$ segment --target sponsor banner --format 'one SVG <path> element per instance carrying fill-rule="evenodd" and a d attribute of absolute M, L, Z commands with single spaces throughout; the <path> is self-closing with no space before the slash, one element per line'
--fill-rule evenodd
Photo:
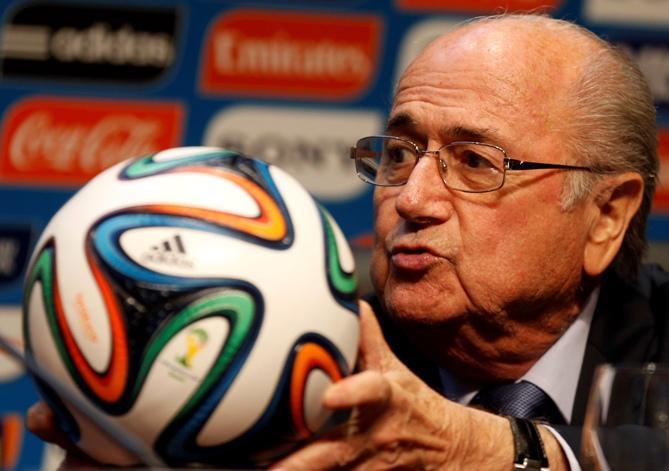
<path fill-rule="evenodd" d="M 183 112 L 182 105 L 176 102 L 140 101 L 37 96 L 19 101 L 8 110 L 4 119 L 0 160 L 0 181 L 11 184 L 64 185 L 69 186 L 82 184 L 104 169 L 123 159 L 149 154 L 179 144 L 182 130 Z"/>
<path fill-rule="evenodd" d="M 374 111 L 337 111 L 326 109 L 308 109 L 250 106 L 238 106 L 223 110 L 210 121 L 204 137 L 204 144 L 240 151 L 263 159 L 282 168 L 299 180 L 315 196 L 323 200 L 338 201 L 356 198 L 367 190 L 367 185 L 356 177 L 353 163 L 350 158 L 350 147 L 362 136 L 379 133 L 385 124 L 381 114 Z"/>
<path fill-rule="evenodd" d="M 28 259 L 30 246 L 32 239 L 32 228 L 28 225 L 6 224 L 0 222 L 0 290 L 10 284 L 20 281 L 23 271 Z"/>
<path fill-rule="evenodd" d="M 669 38 L 665 38 L 665 42 L 661 43 L 654 43 L 650 42 L 636 43 L 628 42 L 618 45 L 625 50 L 638 65 L 648 82 L 656 102 L 661 108 L 669 108 Z"/>
<path fill-rule="evenodd" d="M 396 0 L 396 5 L 400 8 L 405 10 L 432 11 L 452 11 L 478 13 L 499 13 L 517 11 L 539 11 L 544 12 L 556 9 L 563 2 L 560 0 L 480 0 L 476 1 L 466 0 Z"/>
<path fill-rule="evenodd" d="M 653 212 L 669 213 L 669 128 L 663 128 L 658 131 L 658 155 L 660 163 L 659 179 L 653 205 Z"/>
<path fill-rule="evenodd" d="M 669 0 L 583 0 L 583 15 L 585 20 L 591 23 L 606 23 L 624 26 L 636 25 L 646 27 L 655 27 L 660 26 L 669 27 Z"/>
<path fill-rule="evenodd" d="M 344 99 L 359 96 L 371 86 L 379 60 L 382 23 L 379 17 L 366 15 L 323 14 L 264 10 L 238 10 L 223 15 L 212 25 L 205 39 L 199 89 L 210 94 L 316 98 L 326 100 Z"/>
<path fill-rule="evenodd" d="M 396 85 L 405 69 L 411 62 L 428 44 L 439 36 L 455 29 L 465 19 L 443 18 L 437 18 L 419 22 L 412 26 L 402 39 L 396 64 L 394 85 Z"/>
<path fill-rule="evenodd" d="M 96 5 L 46 2 L 47 1 L 25 3 L 13 10 L 0 31 L 0 69 L 3 77 L 46 79 L 73 81 L 115 82 L 140 85 L 157 79 L 172 67 L 175 60 L 177 41 L 178 15 L 175 8 L 130 6 L 121 4 Z"/>

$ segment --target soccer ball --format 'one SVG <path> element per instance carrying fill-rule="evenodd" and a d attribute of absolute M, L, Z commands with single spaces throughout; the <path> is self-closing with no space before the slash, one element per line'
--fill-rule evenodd
<path fill-rule="evenodd" d="M 334 220 L 297 181 L 278 168 L 234 152 L 210 147 L 183 147 L 119 163 L 98 175 L 80 190 L 52 218 L 37 243 L 27 276 L 24 300 L 24 328 L 27 353 L 79 399 L 116 427 L 135 438 L 168 465 L 200 464 L 245 467 L 269 463 L 341 420 L 321 406 L 321 396 L 328 385 L 348 374 L 355 364 L 358 340 L 357 288 L 352 253 Z M 54 410 L 60 425 L 83 451 L 105 464 L 134 465 L 139 458 L 117 442 L 85 410 L 58 394 L 44 378 L 34 378 L 44 397 Z"/>

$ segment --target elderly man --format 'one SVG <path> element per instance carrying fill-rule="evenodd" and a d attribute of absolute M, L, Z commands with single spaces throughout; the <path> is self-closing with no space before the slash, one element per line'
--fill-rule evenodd
<path fill-rule="evenodd" d="M 312 443 L 276 464 L 284 469 L 450 469 L 503 470 L 577 467 L 578 437 L 571 434 L 581 423 L 594 366 L 605 362 L 666 360 L 666 315 L 669 304 L 669 278 L 657 269 L 639 268 L 645 245 L 644 233 L 657 173 L 655 114 L 649 90 L 636 67 L 599 38 L 573 24 L 538 16 L 512 15 L 475 20 L 435 40 L 412 62 L 400 81 L 384 136 L 363 137 L 352 151 L 360 177 L 375 186 L 375 243 L 370 271 L 376 294 L 371 307 L 362 303 L 361 371 L 330 387 L 323 400 L 328 408 L 354 411 L 346 427 Z M 52 431 L 52 418 L 37 407 L 30 416 L 30 426 L 47 438 Z"/>
<path fill-rule="evenodd" d="M 638 269 L 645 247 L 645 225 L 654 190 L 657 167 L 655 118 L 651 95 L 638 69 L 605 42 L 573 24 L 544 17 L 511 15 L 476 20 L 434 40 L 410 65 L 399 82 L 385 135 L 360 139 L 353 152 L 360 178 L 375 185 L 375 234 L 371 274 L 377 298 L 373 304 L 394 352 L 389 349 L 369 308 L 363 307 L 361 351 L 366 370 L 333 386 L 323 399 L 328 407 L 355 411 L 347 432 L 309 445 L 278 465 L 287 469 L 371 468 L 511 470 L 577 468 L 578 433 L 562 424 L 581 424 L 594 366 L 605 362 L 666 360 L 665 320 L 669 306 L 669 279 L 658 270 Z M 481 406 L 503 415 L 542 419 L 540 423 L 483 412 Z"/>

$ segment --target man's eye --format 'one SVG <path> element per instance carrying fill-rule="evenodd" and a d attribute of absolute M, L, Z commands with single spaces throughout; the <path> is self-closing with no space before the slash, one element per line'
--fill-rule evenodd
<path fill-rule="evenodd" d="M 467 151 L 460 154 L 460 163 L 468 168 L 473 169 L 489 169 L 494 167 L 490 160 L 478 153 L 473 151 Z"/>
<path fill-rule="evenodd" d="M 403 163 L 411 161 L 414 159 L 414 155 L 410 148 L 403 147 L 399 146 L 397 147 L 388 148 L 386 152 L 389 161 L 393 163 Z"/>

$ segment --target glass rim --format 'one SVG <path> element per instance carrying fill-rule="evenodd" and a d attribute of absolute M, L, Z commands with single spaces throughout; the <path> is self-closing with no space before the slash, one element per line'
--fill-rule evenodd
<path fill-rule="evenodd" d="M 430 151 L 421 149 L 417 144 L 410 139 L 404 137 L 388 135 L 372 135 L 360 138 L 351 149 L 351 156 L 355 163 L 356 175 L 364 182 L 377 187 L 399 187 L 404 185 L 409 181 L 410 173 L 401 181 L 393 183 L 380 183 L 375 180 L 379 169 L 370 170 L 362 161 L 374 161 L 378 163 L 383 160 L 386 150 L 385 146 L 379 151 L 372 151 L 378 155 L 370 156 L 360 156 L 356 154 L 361 150 L 372 150 L 375 146 L 365 144 L 374 141 L 386 141 L 393 140 L 402 142 L 409 145 L 414 150 L 414 167 L 423 155 L 431 154 L 435 156 L 442 165 L 447 165 L 446 161 L 441 154 L 442 150 L 459 147 L 474 146 L 490 149 L 499 154 L 500 162 L 492 162 L 493 173 L 489 171 L 488 175 L 494 177 L 494 181 L 475 189 L 450 182 L 456 172 L 443 173 L 440 166 L 441 179 L 446 187 L 455 191 L 474 194 L 479 193 L 488 193 L 498 190 L 503 187 L 506 179 L 506 163 L 509 159 L 505 150 L 497 145 L 490 143 L 464 140 L 451 142 L 443 145 L 439 149 Z"/>

